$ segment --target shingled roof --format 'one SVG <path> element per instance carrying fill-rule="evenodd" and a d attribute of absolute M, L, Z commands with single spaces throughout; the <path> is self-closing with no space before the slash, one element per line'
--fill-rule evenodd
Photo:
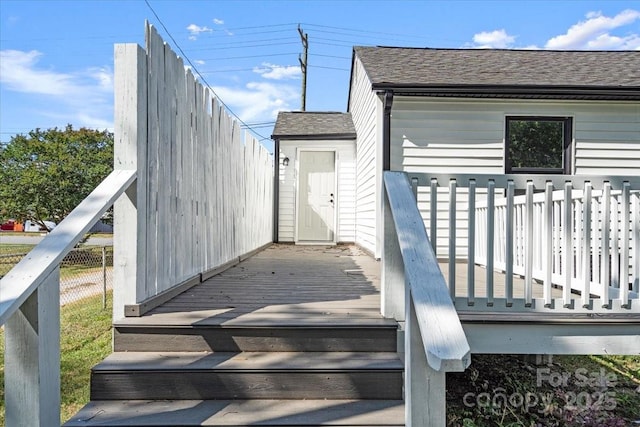
<path fill-rule="evenodd" d="M 640 95 L 640 51 L 565 51 L 531 50 L 461 49 L 401 48 L 393 47 L 354 47 L 354 54 L 362 62 L 374 90 L 387 90 L 429 92 L 445 94 L 462 93 L 470 94 L 509 93 L 537 93 L 551 95 L 558 95 L 614 97 L 639 99 Z"/>
<path fill-rule="evenodd" d="M 296 138 L 311 139 L 350 139 L 356 137 L 355 127 L 350 113 L 330 112 L 279 112 L 272 136 L 273 139 L 292 139 Z"/>

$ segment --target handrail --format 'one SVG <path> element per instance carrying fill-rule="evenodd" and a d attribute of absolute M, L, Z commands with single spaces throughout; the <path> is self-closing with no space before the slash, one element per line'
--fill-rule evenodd
<path fill-rule="evenodd" d="M 136 170 L 114 170 L 53 230 L 32 250 L 0 280 L 0 325 L 4 324 L 49 275 L 116 200 L 131 184 L 136 178 Z"/>
<path fill-rule="evenodd" d="M 384 172 L 384 179 L 386 191 L 394 221 L 399 245 L 402 255 L 407 290 L 413 303 L 429 365 L 436 371 L 464 371 L 470 363 L 470 349 L 447 286 L 430 243 L 406 174 L 399 172 Z"/>
<path fill-rule="evenodd" d="M 396 320 L 405 320 L 404 354 L 405 362 L 405 422 L 409 425 L 446 425 L 445 373 L 449 371 L 463 371 L 471 364 L 471 350 L 430 242 L 406 173 L 387 171 L 384 175 L 385 196 L 384 201 L 385 216 L 383 270 L 383 314 L 395 313 Z"/>
<path fill-rule="evenodd" d="M 125 191 L 129 188 L 136 178 L 136 170 L 115 170 L 108 176 L 50 233 L 5 276 L 0 281 L 0 325 L 5 325 L 5 416 L 7 426 L 48 426 L 58 422 L 60 415 L 60 314 L 59 306 L 60 286 L 60 263 L 90 229 Z"/>

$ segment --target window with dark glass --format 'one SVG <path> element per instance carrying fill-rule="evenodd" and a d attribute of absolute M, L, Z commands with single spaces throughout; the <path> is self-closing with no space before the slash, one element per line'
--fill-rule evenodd
<path fill-rule="evenodd" d="M 514 117 L 506 117 L 506 173 L 571 174 L 571 137 L 572 120 L 568 117 Z"/>

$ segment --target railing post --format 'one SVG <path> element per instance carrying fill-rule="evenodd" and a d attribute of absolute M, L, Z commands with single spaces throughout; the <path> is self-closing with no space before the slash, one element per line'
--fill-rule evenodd
<path fill-rule="evenodd" d="M 103 309 L 106 309 L 107 303 L 106 292 L 107 294 L 107 286 L 106 281 L 107 283 L 106 264 L 106 248 L 104 245 L 101 249 L 102 255 L 102 275 L 103 291 L 102 295 L 103 299 L 102 303 L 103 307 Z"/>
<path fill-rule="evenodd" d="M 433 370 L 429 365 L 425 351 L 425 346 L 422 340 L 419 326 L 412 300 L 408 298 L 411 302 L 407 303 L 407 314 L 405 344 L 405 424 L 409 426 L 446 426 L 446 372 Z"/>
<path fill-rule="evenodd" d="M 44 427 L 58 424 L 60 419 L 60 308 L 59 297 L 60 277 L 58 266 L 45 280 L 39 288 L 35 290 L 5 324 L 5 387 L 6 425 L 10 427 L 15 426 L 28 427 L 33 426 Z"/>
<path fill-rule="evenodd" d="M 146 246 L 146 234 L 144 226 L 146 224 L 147 184 L 147 62 L 144 50 L 136 44 L 119 44 L 115 46 L 114 61 L 115 65 L 114 76 L 115 97 L 114 104 L 114 169 L 137 170 L 137 179 L 114 204 L 114 251 L 113 274 L 113 319 L 119 319 L 125 316 L 124 305 L 137 303 L 145 298 Z"/>
<path fill-rule="evenodd" d="M 396 229 L 391 210 L 387 193 L 385 188 L 383 192 L 383 217 L 384 225 L 383 238 L 381 284 L 381 314 L 387 318 L 392 318 L 401 322 L 405 320 L 405 279 L 403 263 L 400 247 L 398 241 Z"/>

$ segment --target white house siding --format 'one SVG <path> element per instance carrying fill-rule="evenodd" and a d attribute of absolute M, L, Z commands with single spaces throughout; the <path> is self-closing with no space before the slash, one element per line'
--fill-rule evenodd
<path fill-rule="evenodd" d="M 512 115 L 553 116 L 573 116 L 573 144 L 574 150 L 573 165 L 575 174 L 640 174 L 640 106 L 636 103 L 587 102 L 507 100 L 463 100 L 414 98 L 397 96 L 394 100 L 392 112 L 391 157 L 391 169 L 412 172 L 458 173 L 504 173 L 504 151 L 505 117 Z M 467 223 L 466 202 L 458 201 L 457 237 L 458 257 L 466 256 Z M 443 256 L 447 254 L 448 212 L 447 202 L 439 205 L 438 244 L 438 255 Z M 422 189 L 419 194 L 419 207 L 425 219 L 429 217 L 428 203 L 429 195 L 428 189 Z M 459 191 L 458 200 L 465 198 L 465 192 Z"/>
<path fill-rule="evenodd" d="M 296 181 L 298 170 L 299 149 L 336 151 L 337 210 L 336 227 L 336 242 L 355 242 L 355 210 L 356 188 L 355 142 L 351 140 L 280 140 L 280 159 L 289 158 L 291 163 L 285 168 L 280 163 L 279 176 L 279 218 L 278 237 L 281 242 L 295 242 L 296 201 L 297 193 Z"/>
<path fill-rule="evenodd" d="M 381 103 L 379 98 L 371 89 L 371 84 L 358 58 L 356 58 L 353 67 L 349 107 L 357 134 L 356 155 L 356 229 L 355 242 L 378 256 L 380 252 L 376 230 L 378 226 L 380 215 L 380 200 L 381 166 L 381 123 L 379 119 L 381 115 Z"/>
<path fill-rule="evenodd" d="M 576 174 L 606 175 L 614 173 L 618 175 L 640 175 L 640 103 L 634 102 L 616 104 L 608 103 L 585 105 L 578 109 L 574 119 L 575 156 Z"/>

